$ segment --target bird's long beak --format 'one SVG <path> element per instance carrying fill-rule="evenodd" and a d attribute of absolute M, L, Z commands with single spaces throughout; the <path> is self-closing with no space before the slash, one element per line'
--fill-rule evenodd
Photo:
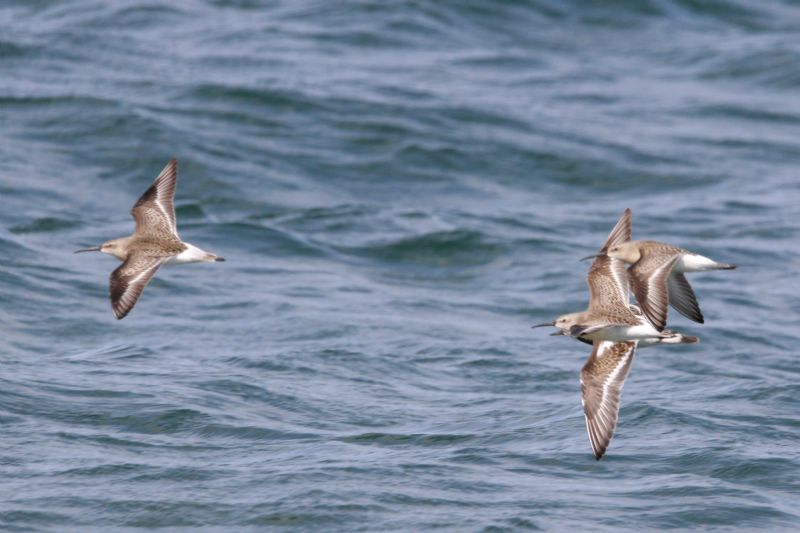
<path fill-rule="evenodd" d="M 607 257 L 607 255 L 605 252 L 601 252 L 601 253 L 591 255 L 581 258 L 580 261 L 584 261 L 586 260 L 595 258 L 600 257 Z"/>
<path fill-rule="evenodd" d="M 73 253 L 93 252 L 94 251 L 101 251 L 101 247 L 97 246 L 93 247 L 77 250 Z"/>
<path fill-rule="evenodd" d="M 555 326 L 555 321 L 551 321 L 553 322 L 548 322 L 540 324 L 535 325 L 531 327 L 532 329 L 534 328 L 550 326 Z"/>

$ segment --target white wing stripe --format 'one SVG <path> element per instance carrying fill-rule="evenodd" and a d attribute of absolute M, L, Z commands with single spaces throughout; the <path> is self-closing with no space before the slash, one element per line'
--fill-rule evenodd
<path fill-rule="evenodd" d="M 583 369 L 581 376 L 582 393 L 581 397 L 584 408 L 585 422 L 591 446 L 597 459 L 602 457 L 612 437 L 617 424 L 622 386 L 629 370 L 638 343 L 634 341 L 615 342 L 603 341 L 595 344 L 595 349 Z M 615 358 L 611 360 L 604 359 L 610 356 Z"/>

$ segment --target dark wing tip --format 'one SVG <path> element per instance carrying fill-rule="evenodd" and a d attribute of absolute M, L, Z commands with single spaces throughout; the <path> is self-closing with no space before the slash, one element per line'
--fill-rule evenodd
<path fill-rule="evenodd" d="M 168 170 L 167 174 L 171 175 L 172 174 L 177 174 L 178 165 L 178 161 L 177 158 L 173 157 L 167 164 L 164 170 Z"/>
<path fill-rule="evenodd" d="M 630 208 L 627 208 L 621 216 L 607 238 L 601 249 L 601 253 L 606 251 L 612 247 L 621 243 L 630 241 L 632 236 L 631 220 L 632 216 L 632 212 Z"/>
<path fill-rule="evenodd" d="M 112 272 L 110 279 L 109 294 L 113 312 L 118 320 L 125 317 L 137 303 L 143 292 L 145 287 L 166 258 L 162 257 L 138 256 L 130 255 L 122 265 Z"/>
<path fill-rule="evenodd" d="M 111 298 L 111 302 L 112 310 L 117 320 L 121 320 L 126 317 L 133 307 L 133 305 L 124 305 L 121 298 L 124 293 L 124 288 L 121 292 L 117 292 L 120 288 L 112 289 Z"/>
<path fill-rule="evenodd" d="M 603 457 L 613 437 L 617 424 L 622 387 L 630 369 L 637 343 L 636 341 L 622 341 L 609 346 L 608 343 L 595 343 L 595 348 L 581 371 L 581 391 L 583 403 L 585 424 L 592 450 L 597 460 Z"/>
<path fill-rule="evenodd" d="M 666 329 L 667 315 L 666 307 L 669 303 L 660 297 L 658 302 L 650 301 L 656 297 L 647 290 L 647 283 L 634 283 L 634 294 L 640 309 L 646 318 L 658 332 L 662 332 Z"/>
<path fill-rule="evenodd" d="M 600 432 L 600 428 L 595 424 L 594 419 L 590 421 L 587 421 L 590 444 L 596 460 L 600 460 L 604 456 L 610 442 L 610 437 Z"/>
<path fill-rule="evenodd" d="M 115 293 L 112 288 L 111 301 L 112 310 L 117 320 L 121 320 L 126 317 L 133 307 L 133 305 L 126 305 L 122 302 L 121 298 L 124 293 L 124 288 L 121 293 L 117 292 Z"/>
<path fill-rule="evenodd" d="M 663 332 L 665 330 L 667 321 L 665 316 L 659 315 L 657 311 L 651 310 L 649 313 L 645 312 L 646 315 L 655 329 L 659 332 Z"/>
<path fill-rule="evenodd" d="M 669 304 L 682 315 L 695 322 L 702 324 L 704 323 L 704 318 L 701 311 L 695 294 L 691 286 L 683 273 L 673 273 L 668 278 L 667 285 Z"/>
<path fill-rule="evenodd" d="M 173 157 L 167 163 L 159 174 L 159 176 L 167 175 L 172 174 L 177 172 L 178 162 L 177 158 Z"/>

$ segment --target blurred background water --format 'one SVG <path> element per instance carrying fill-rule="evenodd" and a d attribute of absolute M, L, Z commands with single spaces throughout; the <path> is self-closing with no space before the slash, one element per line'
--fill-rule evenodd
<path fill-rule="evenodd" d="M 654 0 L 608 2 L 537 0 L 161 1 L 5 0 L 0 6 L 0 526 L 5 531 L 149 528 L 370 531 L 634 530 L 672 528 L 791 530 L 798 527 L 800 246 L 800 9 L 794 1 Z M 671 328 L 703 338 L 697 346 L 659 347 L 639 353 L 624 392 L 620 426 L 604 461 L 594 461 L 584 430 L 577 375 L 589 351 L 585 345 L 528 327 L 586 304 L 585 265 L 576 260 L 596 250 L 625 207 L 634 209 L 634 236 L 666 240 L 741 268 L 691 276 L 707 321 L 702 327 L 672 313 Z M 108 274 L 118 264 L 106 255 L 72 255 L 73 250 L 131 232 L 129 209 L 172 155 L 181 161 L 176 204 L 182 238 L 226 257 L 229 262 L 161 270 L 127 319 L 115 321 L 107 297 Z"/>

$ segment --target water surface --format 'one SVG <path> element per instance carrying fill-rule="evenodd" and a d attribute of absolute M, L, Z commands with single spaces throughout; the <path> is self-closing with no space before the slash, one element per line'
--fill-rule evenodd
<path fill-rule="evenodd" d="M 215 530 L 429 531 L 723 529 L 796 529 L 798 515 L 800 286 L 797 282 L 800 203 L 800 14 L 792 2 L 650 0 L 597 5 L 587 1 L 313 1 L 63 2 L 5 1 L 0 10 L 0 528 L 10 531 L 172 527 Z M 697 346 L 659 347 L 640 352 L 624 391 L 620 425 L 605 459 L 594 462 L 584 428 L 577 381 L 588 347 L 528 326 L 586 305 L 585 264 L 576 260 L 596 250 L 626 206 L 634 209 L 634 236 L 666 240 L 741 268 L 691 276 L 707 321 L 702 327 L 673 314 L 670 327 L 703 338 Z M 109 257 L 71 252 L 131 231 L 130 207 L 172 155 L 181 160 L 176 206 L 182 238 L 227 257 L 227 263 L 162 269 L 126 320 L 114 321 L 107 298 L 107 276 L 117 263 Z"/>

